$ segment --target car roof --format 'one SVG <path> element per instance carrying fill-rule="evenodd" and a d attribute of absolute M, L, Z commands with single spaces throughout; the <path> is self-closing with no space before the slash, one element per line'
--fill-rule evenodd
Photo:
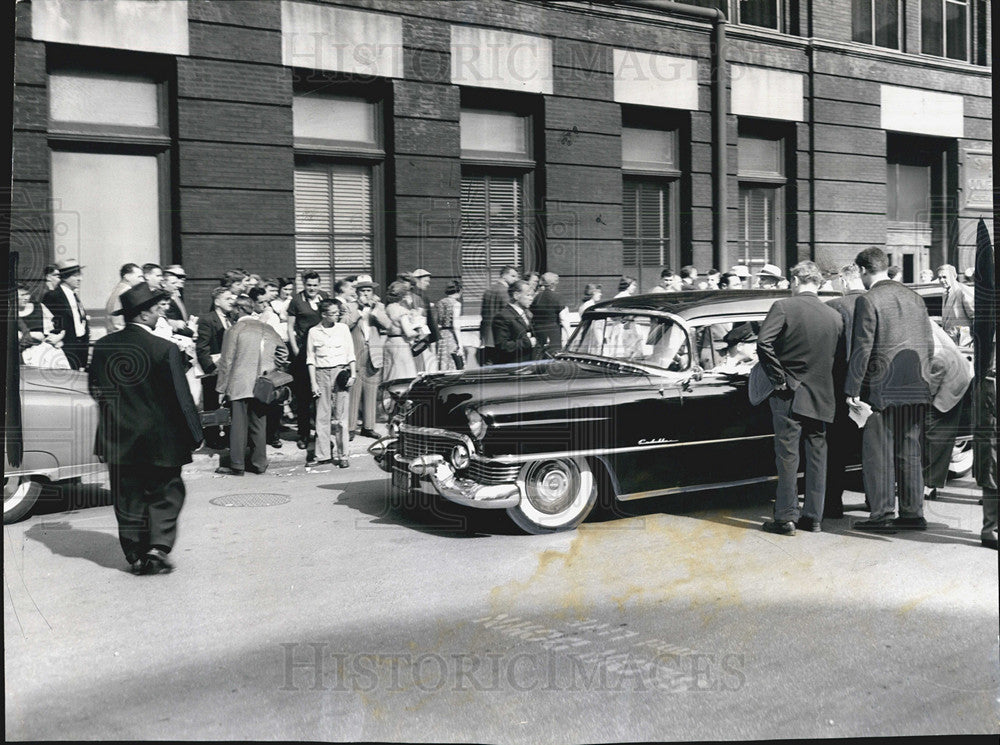
<path fill-rule="evenodd" d="M 613 299 L 596 304 L 587 309 L 585 316 L 603 311 L 621 312 L 630 311 L 639 313 L 646 312 L 671 313 L 685 319 L 707 316 L 737 313 L 766 313 L 776 299 L 792 296 L 790 290 L 711 290 L 645 294 Z"/>

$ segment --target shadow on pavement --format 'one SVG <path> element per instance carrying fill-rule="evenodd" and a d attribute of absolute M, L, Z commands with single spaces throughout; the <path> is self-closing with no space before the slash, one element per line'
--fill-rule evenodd
<path fill-rule="evenodd" d="M 342 491 L 335 503 L 348 507 L 371 517 L 370 523 L 376 525 L 395 525 L 434 535 L 457 538 L 471 538 L 499 534 L 521 534 L 515 525 L 507 526 L 495 512 L 504 512 L 493 510 L 477 510 L 460 506 L 443 499 L 424 494 L 413 494 L 403 497 L 392 493 L 388 476 L 384 479 L 375 479 L 344 484 L 321 484 L 318 488 Z"/>
<path fill-rule="evenodd" d="M 35 516 L 113 505 L 113 498 L 111 492 L 105 486 L 95 483 L 84 483 L 74 480 L 52 484 L 46 484 L 32 512 Z"/>
<path fill-rule="evenodd" d="M 71 558 L 85 559 L 105 568 L 124 570 L 125 564 L 117 534 L 100 531 L 83 529 L 64 522 L 41 522 L 30 527 L 24 534 L 27 538 L 41 542 L 54 554 Z"/>

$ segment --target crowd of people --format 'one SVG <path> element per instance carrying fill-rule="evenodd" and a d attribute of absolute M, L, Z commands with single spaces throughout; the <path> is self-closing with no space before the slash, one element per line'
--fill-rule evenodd
<path fill-rule="evenodd" d="M 350 444 L 357 436 L 376 438 L 378 385 L 384 380 L 413 378 L 420 372 L 457 370 L 468 364 L 495 365 L 533 360 L 559 351 L 571 335 L 570 309 L 559 292 L 560 276 L 504 266 L 482 295 L 478 351 L 467 357 L 461 329 L 462 285 L 452 280 L 436 303 L 429 296 L 431 273 L 422 269 L 396 276 L 381 297 L 370 275 L 342 276 L 325 292 L 319 272 L 304 271 L 298 286 L 294 278 L 266 279 L 242 269 L 228 270 L 211 293 L 211 307 L 199 316 L 189 311 L 182 294 L 187 276 L 182 266 L 127 263 L 107 299 L 107 335 L 95 343 L 90 364 L 91 392 L 103 408 L 97 444 L 128 488 L 146 495 L 116 502 L 125 554 L 138 573 L 168 572 L 174 517 L 184 499 L 180 469 L 201 442 L 227 456 L 216 473 L 235 476 L 267 470 L 267 447 L 281 447 L 283 424 L 294 425 L 297 447 L 306 451 L 306 464 L 348 466 Z M 774 518 L 763 526 L 773 533 L 792 534 L 797 529 L 818 530 L 823 517 L 842 516 L 843 431 L 852 415 L 866 417 L 863 434 L 865 490 L 873 517 L 854 527 L 871 530 L 924 529 L 923 502 L 943 486 L 962 404 L 972 376 L 956 345 L 967 344 L 974 313 L 972 290 L 952 265 L 939 266 L 935 276 L 945 289 L 941 330 L 930 323 L 922 300 L 895 277 L 884 252 L 873 247 L 832 277 L 825 277 L 811 261 L 791 269 L 793 296 L 776 302 L 760 330 L 742 326 L 709 337 L 723 365 L 745 366 L 758 358 L 773 415 L 779 483 Z M 33 298 L 26 285 L 18 284 L 20 347 L 25 365 L 86 369 L 90 352 L 91 322 L 78 295 L 84 267 L 71 258 L 45 268 L 43 293 Z M 160 365 L 163 385 L 173 390 L 149 416 L 169 419 L 179 447 L 155 453 L 129 434 L 136 417 L 115 421 L 122 402 L 112 397 L 124 333 L 139 352 Z M 756 273 L 739 263 L 726 272 L 664 269 L 652 292 L 786 288 L 791 284 L 779 267 L 765 263 Z M 983 543 L 996 545 L 995 450 L 992 483 L 985 492 Z M 166 512 L 158 537 L 128 516 L 131 509 L 149 515 L 151 498 Z M 800 438 L 805 444 L 806 501 L 800 513 L 795 486 Z M 602 286 L 587 284 L 579 312 L 602 300 Z M 641 291 L 635 277 L 621 276 L 615 299 Z M 811 300 L 824 289 L 844 293 L 828 305 Z M 155 408 L 150 395 L 134 401 L 134 411 Z M 274 382 L 269 376 L 286 368 L 291 379 Z M 901 517 L 893 518 L 898 490 Z"/>
<path fill-rule="evenodd" d="M 762 525 L 766 532 L 793 536 L 797 530 L 819 533 L 824 517 L 843 517 L 843 480 L 849 445 L 860 426 L 863 485 L 871 519 L 854 522 L 853 529 L 877 532 L 927 529 L 923 501 L 937 497 L 937 489 L 944 485 L 973 374 L 972 364 L 958 349 L 975 314 L 971 294 L 955 287 L 955 268 L 943 265 L 937 276 L 950 288 L 943 307 L 951 308 L 941 328 L 931 322 L 922 298 L 910 288 L 890 278 L 888 260 L 884 251 L 874 246 L 859 253 L 853 265 L 843 267 L 840 277 L 846 293 L 826 303 L 818 295 L 825 279 L 814 262 L 804 260 L 791 269 L 792 296 L 774 301 L 756 336 L 759 364 L 751 372 L 749 386 L 752 403 L 767 401 L 771 409 L 778 480 L 773 517 Z M 976 438 L 993 438 L 975 461 L 976 479 L 983 488 L 982 545 L 997 548 L 997 496 L 995 430 L 995 353 L 991 370 L 978 382 L 975 417 L 994 424 L 975 427 Z M 804 454 L 805 496 L 801 510 L 796 496 L 801 447 Z"/>

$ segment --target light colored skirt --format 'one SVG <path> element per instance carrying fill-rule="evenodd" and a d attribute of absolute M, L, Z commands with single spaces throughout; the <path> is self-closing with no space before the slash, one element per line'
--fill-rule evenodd
<path fill-rule="evenodd" d="M 413 354 L 409 345 L 402 337 L 395 336 L 387 338 L 384 348 L 383 375 L 383 380 L 387 381 L 395 379 L 411 379 L 417 376 L 417 372 Z"/>

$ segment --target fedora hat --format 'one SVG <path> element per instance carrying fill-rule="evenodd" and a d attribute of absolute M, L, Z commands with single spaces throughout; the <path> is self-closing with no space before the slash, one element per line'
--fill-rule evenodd
<path fill-rule="evenodd" d="M 375 289 L 379 286 L 369 279 L 364 279 L 358 281 L 354 286 L 356 290 L 364 289 L 368 288 Z"/>
<path fill-rule="evenodd" d="M 161 300 L 169 299 L 169 294 L 161 291 L 153 291 L 146 282 L 142 282 L 123 293 L 120 297 L 122 308 L 113 311 L 112 315 L 123 315 L 128 318 L 150 307 Z"/>
<path fill-rule="evenodd" d="M 773 264 L 768 263 L 763 265 L 757 275 L 758 276 L 774 277 L 775 278 L 782 279 L 784 275 L 779 267 Z"/>
<path fill-rule="evenodd" d="M 163 268 L 163 274 L 170 274 L 174 276 L 182 278 L 186 278 L 186 273 L 182 267 L 178 264 L 173 264 Z"/>
<path fill-rule="evenodd" d="M 423 277 L 428 277 L 432 276 L 430 272 L 424 269 L 417 269 L 410 274 L 413 279 L 417 279 Z"/>
<path fill-rule="evenodd" d="M 75 273 L 80 272 L 83 268 L 76 259 L 63 259 L 57 261 L 56 265 L 61 276 L 66 277 L 70 276 Z"/>

